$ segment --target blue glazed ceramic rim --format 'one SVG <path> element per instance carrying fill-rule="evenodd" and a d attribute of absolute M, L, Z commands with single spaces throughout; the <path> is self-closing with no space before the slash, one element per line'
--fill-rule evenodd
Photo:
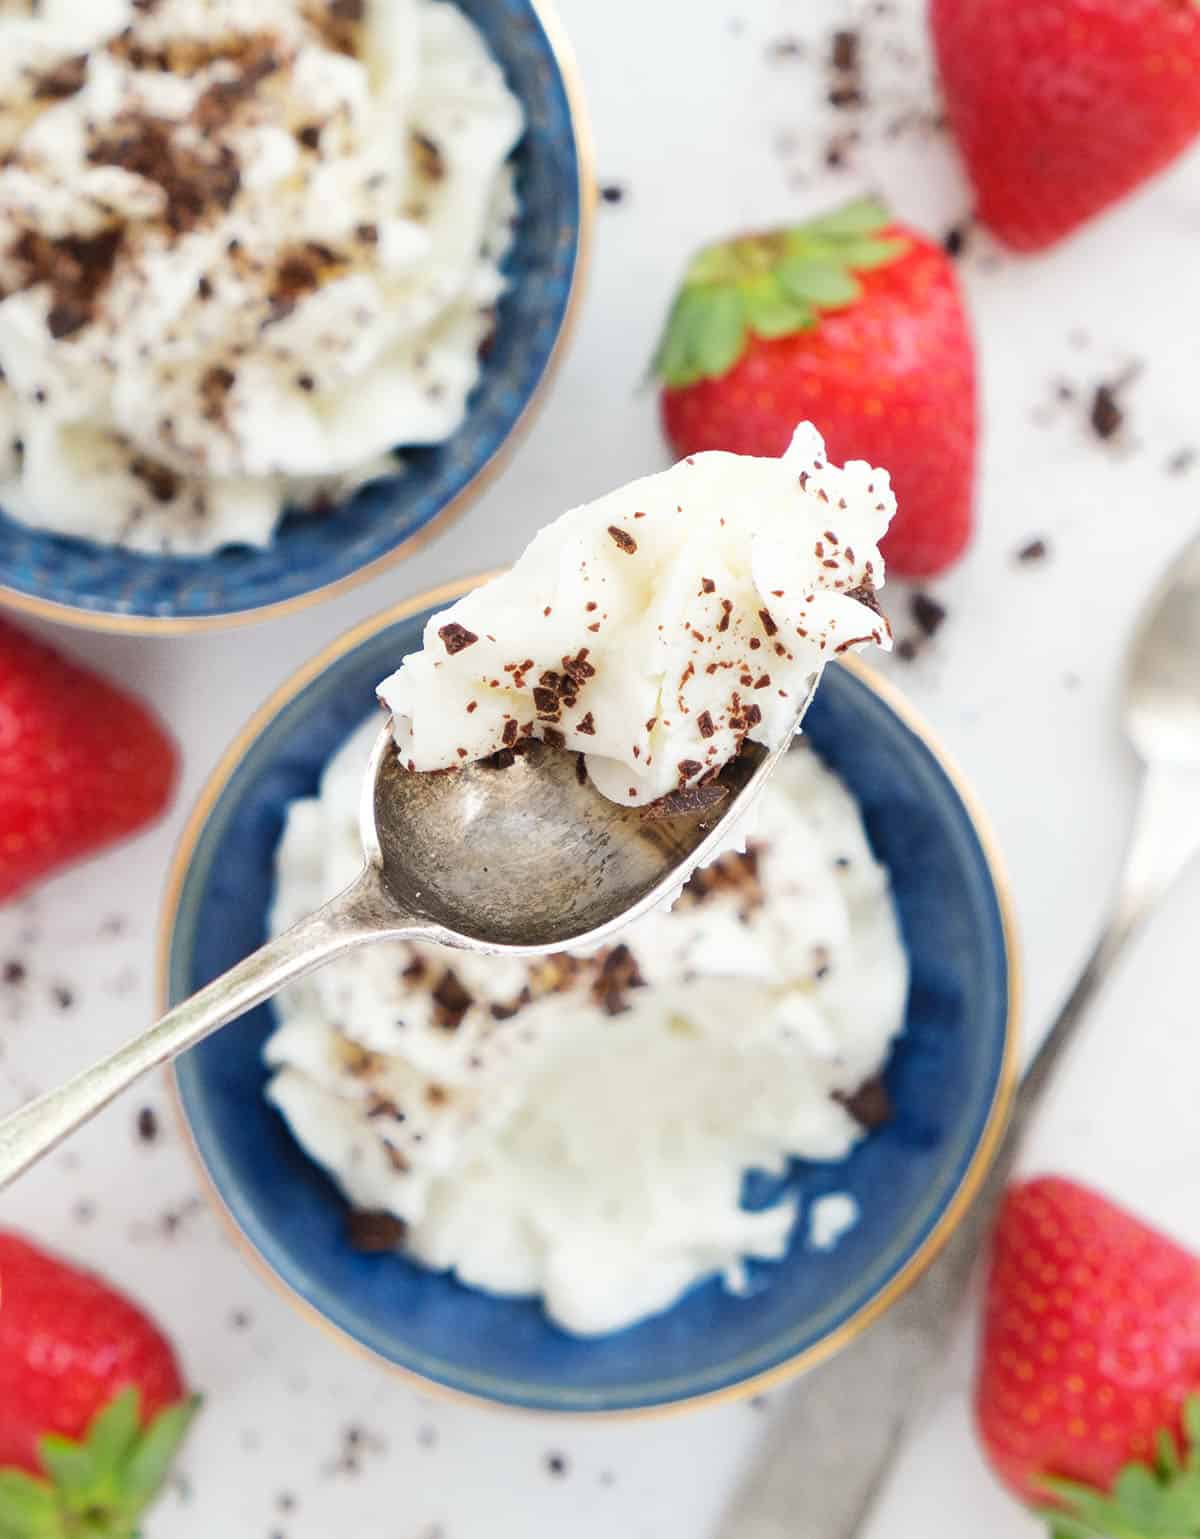
<path fill-rule="evenodd" d="M 568 127 L 574 201 L 570 217 L 560 232 L 556 282 L 561 284 L 561 298 L 554 313 L 551 339 L 528 371 L 520 407 L 477 449 L 473 465 L 446 488 L 443 505 L 421 515 L 418 524 L 393 546 L 303 590 L 255 603 L 236 600 L 187 613 L 172 612 L 169 600 L 148 598 L 127 603 L 106 593 L 75 597 L 67 590 L 49 598 L 39 591 L 38 566 L 49 553 L 78 551 L 84 561 L 93 549 L 107 557 L 108 549 L 29 530 L 0 519 L 0 525 L 22 533 L 32 548 L 26 562 L 31 574 L 19 587 L 15 568 L 0 569 L 0 607 L 76 628 L 120 634 L 175 635 L 233 628 L 290 614 L 357 586 L 421 550 L 462 514 L 502 468 L 542 402 L 577 318 L 590 255 L 597 194 L 592 141 L 578 68 L 569 42 L 549 0 L 504 0 L 504 5 L 520 7 L 552 69 L 557 108 Z M 365 489 L 359 496 L 387 501 L 403 478 L 402 474 Z M 195 589 L 204 588 L 207 557 L 195 561 Z"/>
<path fill-rule="evenodd" d="M 242 1253 L 285 1298 L 336 1340 L 422 1387 L 508 1409 L 614 1416 L 658 1414 L 753 1394 L 817 1365 L 853 1341 L 912 1286 L 950 1238 L 987 1174 L 1002 1134 L 1016 1086 L 1019 1000 L 1019 954 L 1007 881 L 991 831 L 970 790 L 928 727 L 898 692 L 853 657 L 839 664 L 862 690 L 875 697 L 919 740 L 931 771 L 949 785 L 958 802 L 962 831 L 978 849 L 982 875 L 993 896 L 997 942 L 1006 963 L 1007 1017 L 999 1047 L 993 1095 L 977 1143 L 966 1148 L 949 1201 L 943 1190 L 911 1217 L 897 1243 L 898 1258 L 890 1278 L 866 1301 L 848 1308 L 837 1299 L 815 1327 L 811 1320 L 746 1356 L 726 1363 L 724 1380 L 697 1389 L 694 1379 L 654 1380 L 632 1404 L 586 1403 L 575 1389 L 559 1397 L 544 1387 L 477 1373 L 412 1353 L 400 1364 L 370 1341 L 371 1327 L 337 1323 L 319 1300 L 288 1278 L 288 1255 L 244 1216 L 236 1218 L 222 1192 L 238 1188 L 206 1130 L 204 1112 L 185 1100 L 186 1059 L 169 1073 L 175 1106 L 207 1193 Z M 385 629 L 427 609 L 442 607 L 487 578 L 483 575 L 427 593 L 372 618 L 334 642 L 276 691 L 244 728 L 212 774 L 180 840 L 169 877 L 162 914 L 158 966 L 160 1002 L 164 1010 L 187 990 L 194 928 L 187 917 L 204 886 L 213 847 L 223 824 L 221 802 L 229 815 L 237 798 L 225 798 L 265 733 L 285 730 L 297 710 L 304 710 L 304 692 L 333 665 Z"/>

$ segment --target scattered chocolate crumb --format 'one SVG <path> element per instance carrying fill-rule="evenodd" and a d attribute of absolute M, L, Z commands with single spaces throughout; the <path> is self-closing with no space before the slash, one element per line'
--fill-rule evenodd
<path fill-rule="evenodd" d="M 711 713 L 706 710 L 697 717 L 696 725 L 702 737 L 706 739 L 710 738 L 714 735 L 715 729 Z"/>
<path fill-rule="evenodd" d="M 439 628 L 438 634 L 444 645 L 448 654 L 452 656 L 476 643 L 479 639 L 477 635 L 455 621 Z"/>
<path fill-rule="evenodd" d="M 1092 428 L 1097 437 L 1104 441 L 1110 440 L 1119 432 L 1125 421 L 1125 413 L 1117 398 L 1116 387 L 1109 383 L 1102 383 L 1095 388 L 1090 409 L 1089 420 Z"/>
<path fill-rule="evenodd" d="M 966 249 L 971 226 L 969 221 L 964 221 L 951 227 L 944 235 L 942 244 L 945 251 L 952 258 L 959 258 Z"/>
<path fill-rule="evenodd" d="M 856 31 L 848 29 L 835 31 L 832 38 L 830 57 L 832 67 L 836 70 L 848 73 L 856 71 L 860 64 L 860 37 Z"/>
<path fill-rule="evenodd" d="M 306 149 L 315 150 L 319 148 L 322 130 L 322 125 L 318 123 L 311 123 L 303 126 L 297 131 L 296 136 L 301 145 Z"/>
<path fill-rule="evenodd" d="M 9 960 L 4 965 L 2 974 L 4 983 L 11 986 L 19 985 L 27 979 L 27 968 L 22 962 L 15 960 Z"/>
<path fill-rule="evenodd" d="M 897 642 L 895 649 L 895 654 L 901 661 L 912 662 L 917 658 L 920 649 L 916 639 L 906 637 Z"/>
<path fill-rule="evenodd" d="M 1030 541 L 1018 550 L 1017 557 L 1018 562 L 1029 564 L 1041 561 L 1048 556 L 1048 546 L 1046 540 L 1039 537 Z"/>
<path fill-rule="evenodd" d="M 140 1141 L 147 1144 L 153 1144 L 158 1137 L 159 1127 L 157 1115 L 153 1108 L 146 1106 L 139 1110 L 136 1120 L 136 1132 Z"/>
<path fill-rule="evenodd" d="M 577 782 L 581 785 L 586 785 L 588 781 L 588 774 L 586 764 L 586 757 L 582 754 L 578 754 L 576 758 L 576 776 Z"/>
<path fill-rule="evenodd" d="M 610 206 L 620 205 L 628 195 L 628 190 L 624 185 L 614 182 L 610 182 L 602 185 L 600 189 L 600 196 L 603 203 Z"/>
<path fill-rule="evenodd" d="M 566 740 L 564 734 L 555 728 L 546 725 L 542 732 L 543 741 L 550 747 L 556 749 L 563 749 L 566 745 Z"/>
<path fill-rule="evenodd" d="M 85 1225 L 91 1222 L 96 1214 L 96 1204 L 88 1199 L 81 1199 L 74 1204 L 71 1215 L 78 1224 Z"/>
<path fill-rule="evenodd" d="M 249 1312 L 243 1309 L 234 1309 L 229 1318 L 229 1322 L 232 1329 L 239 1331 L 243 1331 L 249 1328 L 252 1322 L 252 1318 Z"/>
<path fill-rule="evenodd" d="M 706 594 L 712 594 L 715 590 L 715 583 L 712 579 L 705 577 L 701 577 L 701 593 Z"/>
<path fill-rule="evenodd" d="M 590 710 L 578 723 L 576 730 L 580 733 L 586 735 L 594 735 L 596 731 L 593 714 Z"/>
<path fill-rule="evenodd" d="M 72 991 L 64 985 L 56 985 L 52 990 L 52 996 L 56 1005 L 63 1010 L 70 1009 L 74 1003 L 75 997 Z"/>
<path fill-rule="evenodd" d="M 932 638 L 938 631 L 947 617 L 946 607 L 926 593 L 918 592 L 912 595 L 910 605 L 911 612 L 914 620 L 925 637 Z"/>
<path fill-rule="evenodd" d="M 805 45 L 799 38 L 792 36 L 784 36 L 769 42 L 766 55 L 771 62 L 791 62 L 801 60 L 805 55 Z"/>
<path fill-rule="evenodd" d="M 641 809 L 641 817 L 648 821 L 656 821 L 664 818 L 706 812 L 725 800 L 729 794 L 728 788 L 716 782 L 707 784 L 681 788 L 667 794 Z"/>
<path fill-rule="evenodd" d="M 758 615 L 767 636 L 772 637 L 778 632 L 778 626 L 767 609 L 763 608 L 758 611 Z"/>
<path fill-rule="evenodd" d="M 546 1455 L 545 1462 L 547 1470 L 552 1477 L 559 1478 L 564 1477 L 568 1471 L 568 1461 L 563 1453 L 551 1452 Z"/>
<path fill-rule="evenodd" d="M 608 533 L 620 550 L 624 553 L 631 555 L 637 551 L 637 542 L 628 532 L 621 529 L 617 526 L 611 525 L 608 529 Z"/>
<path fill-rule="evenodd" d="M 852 1093 L 835 1092 L 833 1099 L 843 1106 L 865 1130 L 873 1130 L 887 1123 L 892 1118 L 892 1103 L 882 1077 L 878 1075 L 866 1081 Z"/>
<path fill-rule="evenodd" d="M 403 1243 L 407 1228 L 403 1220 L 388 1212 L 351 1210 L 346 1215 L 345 1229 L 348 1242 L 354 1250 L 364 1254 L 380 1254 L 393 1252 Z"/>
<path fill-rule="evenodd" d="M 1192 448 L 1183 448 L 1170 457 L 1166 465 L 1167 472 L 1172 475 L 1181 475 L 1190 470 L 1197 458 L 1197 451 Z"/>

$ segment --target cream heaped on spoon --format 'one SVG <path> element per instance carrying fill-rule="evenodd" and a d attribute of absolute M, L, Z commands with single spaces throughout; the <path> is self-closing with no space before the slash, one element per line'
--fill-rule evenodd
<path fill-rule="evenodd" d="M 12 1180 L 147 1071 L 185 1050 L 333 957 L 376 941 L 424 941 L 487 953 L 530 956 L 602 944 L 638 916 L 674 895 L 700 863 L 717 853 L 784 753 L 829 657 L 889 635 L 873 599 L 883 567 L 875 545 L 894 506 L 885 474 L 863 464 L 829 467 L 818 434 L 805 426 L 779 462 L 706 454 L 565 517 L 537 538 L 511 574 L 432 621 L 425 649 L 381 688 L 399 718 L 384 729 L 371 760 L 362 805 L 363 871 L 344 892 L 199 991 L 104 1061 L 0 1123 L 0 1188 Z M 563 747 L 591 748 L 586 775 Z M 548 633 L 535 628 L 553 619 L 556 603 L 567 615 Z M 513 755 L 505 773 L 496 773 L 495 751 Z M 458 765 L 458 774 L 419 774 Z"/>
<path fill-rule="evenodd" d="M 878 544 L 896 508 L 888 474 L 863 462 L 831 465 L 815 427 L 804 424 L 780 460 L 707 452 L 567 513 L 540 533 L 512 569 L 429 620 L 422 649 L 380 686 L 380 697 L 392 712 L 399 755 L 408 770 L 425 771 L 460 766 L 534 738 L 584 754 L 592 783 L 611 800 L 637 807 L 711 779 L 748 740 L 774 749 L 791 735 L 820 669 L 829 658 L 869 643 L 888 646 L 891 634 L 873 599 L 884 574 Z"/>

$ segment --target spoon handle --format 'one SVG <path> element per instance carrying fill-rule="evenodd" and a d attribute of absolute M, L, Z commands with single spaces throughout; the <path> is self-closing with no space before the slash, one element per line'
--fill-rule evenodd
<path fill-rule="evenodd" d="M 883 1489 L 907 1442 L 907 1433 L 929 1410 L 943 1383 L 939 1372 L 950 1332 L 962 1310 L 993 1220 L 1031 1122 L 1086 1021 L 1090 1007 L 1128 943 L 1189 862 L 1200 854 L 1200 770 L 1153 765 L 1146 773 L 1133 832 L 1110 918 L 1093 952 L 1024 1075 L 1008 1126 L 986 1177 L 941 1256 L 878 1326 L 805 1380 L 774 1430 L 766 1454 L 752 1469 L 719 1533 L 719 1539 L 866 1539 Z M 847 1442 L 846 1427 L 855 1426 L 853 1447 Z"/>
<path fill-rule="evenodd" d="M 153 1026 L 59 1088 L 32 1101 L 0 1123 L 0 1189 L 4 1188 L 148 1071 L 177 1056 L 299 978 L 347 950 L 381 939 L 402 939 L 413 932 L 400 927 L 395 901 L 386 894 L 376 868 L 370 865 L 342 894 L 257 950 L 170 1011 Z"/>

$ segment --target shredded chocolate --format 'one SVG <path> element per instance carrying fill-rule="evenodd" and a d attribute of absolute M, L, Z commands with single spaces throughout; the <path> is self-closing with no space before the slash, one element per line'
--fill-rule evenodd
<path fill-rule="evenodd" d="M 622 943 L 602 955 L 592 985 L 592 998 L 612 1017 L 629 1009 L 627 994 L 630 990 L 644 986 L 645 981 L 640 972 L 636 959 L 626 944 Z"/>
<path fill-rule="evenodd" d="M 715 729 L 712 717 L 710 712 L 706 710 L 697 717 L 697 727 L 702 737 L 706 739 L 710 738 L 714 735 Z"/>
<path fill-rule="evenodd" d="M 431 995 L 434 1005 L 434 1024 L 448 1031 L 458 1030 L 473 1002 L 473 997 L 463 986 L 453 969 L 447 968 Z"/>
<path fill-rule="evenodd" d="M 877 1075 L 865 1082 L 852 1093 L 835 1092 L 833 1099 L 843 1106 L 865 1130 L 874 1130 L 890 1121 L 893 1113 L 891 1098 L 881 1076 Z"/>
<path fill-rule="evenodd" d="M 681 788 L 667 794 L 641 809 L 641 817 L 649 822 L 676 816 L 706 812 L 727 799 L 729 792 L 727 787 L 715 782 L 707 784 Z"/>
<path fill-rule="evenodd" d="M 767 636 L 772 637 L 777 633 L 778 627 L 770 613 L 766 608 L 758 610 L 758 615 Z"/>
<path fill-rule="evenodd" d="M 612 525 L 607 529 L 610 536 L 621 551 L 632 556 L 637 550 L 637 542 L 628 532 L 621 529 L 617 526 Z"/>
<path fill-rule="evenodd" d="M 1049 547 L 1045 539 L 1039 537 L 1032 540 L 1018 550 L 1017 555 L 1017 560 L 1022 563 L 1031 564 L 1045 559 L 1048 554 Z"/>
<path fill-rule="evenodd" d="M 477 635 L 458 622 L 452 622 L 441 627 L 438 632 L 439 637 L 442 641 L 448 654 L 453 656 L 476 643 L 479 639 Z"/>
<path fill-rule="evenodd" d="M 566 745 L 566 739 L 562 732 L 550 726 L 545 726 L 542 732 L 543 741 L 550 747 L 556 749 L 563 749 Z"/>
<path fill-rule="evenodd" d="M 883 618 L 884 613 L 878 599 L 877 591 L 873 582 L 868 577 L 858 586 L 853 589 L 847 590 L 846 596 L 859 602 L 876 614 Z"/>
<path fill-rule="evenodd" d="M 88 53 L 82 53 L 62 60 L 51 68 L 36 77 L 33 88 L 34 100 L 64 100 L 78 93 L 85 83 L 88 65 Z"/>
<path fill-rule="evenodd" d="M 403 1244 L 407 1231 L 405 1222 L 391 1213 L 380 1211 L 351 1210 L 347 1213 L 345 1228 L 348 1242 L 353 1249 L 363 1254 L 382 1254 L 394 1252 Z"/>
<path fill-rule="evenodd" d="M 764 902 L 764 891 L 761 883 L 759 848 L 752 844 L 743 852 L 728 852 L 709 864 L 697 869 L 687 883 L 676 905 L 684 909 L 695 906 L 714 896 L 723 895 L 736 896 L 742 903 L 742 915 Z"/>
<path fill-rule="evenodd" d="M 7 255 L 20 275 L 10 292 L 17 292 L 45 282 L 51 292 L 47 327 L 55 340 L 71 336 L 94 319 L 99 301 L 111 278 L 123 240 L 123 230 L 114 227 L 92 237 L 70 236 L 52 240 L 36 231 L 24 231 L 14 242 Z M 0 298 L 7 297 L 4 290 L 0 288 Z"/>
<path fill-rule="evenodd" d="M 445 158 L 437 144 L 427 136 L 415 130 L 410 137 L 410 147 L 414 163 L 420 175 L 426 179 L 435 182 L 443 180 L 446 174 Z"/>
<path fill-rule="evenodd" d="M 576 730 L 580 733 L 586 735 L 594 735 L 596 731 L 593 714 L 590 710 L 578 723 Z"/>
<path fill-rule="evenodd" d="M 204 152 L 178 143 L 173 123 L 147 115 L 130 116 L 109 137 L 99 139 L 89 150 L 87 158 L 90 164 L 116 166 L 160 185 L 166 197 L 165 221 L 172 232 L 181 233 L 197 228 L 211 211 L 228 209 L 242 186 L 239 162 L 230 145 L 205 146 Z"/>

